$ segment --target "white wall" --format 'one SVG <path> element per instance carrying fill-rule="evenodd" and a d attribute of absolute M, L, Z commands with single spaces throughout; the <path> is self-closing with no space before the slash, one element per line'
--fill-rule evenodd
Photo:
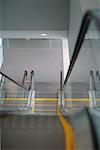
<path fill-rule="evenodd" d="M 22 42 L 19 40 L 13 40 L 13 44 L 12 45 L 10 40 L 9 47 L 7 48 L 6 46 L 8 45 L 5 45 L 4 50 L 4 64 L 2 70 L 4 72 L 8 75 L 14 79 L 18 81 L 21 81 L 23 76 L 24 70 L 28 70 L 29 72 L 32 70 L 36 71 L 35 72 L 35 81 L 38 82 L 59 82 L 60 80 L 60 72 L 63 68 L 63 51 L 61 47 L 61 45 L 57 39 L 56 43 L 57 42 L 55 45 L 55 40 L 52 40 L 52 42 L 49 40 L 35 40 L 35 44 L 33 44 L 31 40 L 27 41 L 24 39 L 25 40 L 21 40 Z M 25 46 L 23 43 L 25 43 L 26 42 Z M 51 44 L 51 48 L 50 46 Z"/>
<path fill-rule="evenodd" d="M 100 1 L 98 0 L 80 0 L 81 7 L 83 14 L 89 9 L 90 10 L 97 8 L 95 9 L 100 8 Z"/>
<path fill-rule="evenodd" d="M 64 77 L 64 81 L 68 70 L 68 69 L 70 61 L 69 54 L 69 50 L 68 39 L 65 39 L 63 40 L 62 41 L 63 55 L 63 65 Z"/>
<path fill-rule="evenodd" d="M 2 0 L 0 0 L 0 31 L 2 27 Z"/>
<path fill-rule="evenodd" d="M 80 2 L 79 0 L 70 0 L 70 6 L 69 21 L 69 33 L 68 37 L 69 47 L 70 58 L 71 58 L 74 50 L 78 34 L 79 31 L 82 18 L 82 12 Z"/>
<path fill-rule="evenodd" d="M 0 37 L 0 68 L 1 68 L 3 61 L 3 48 L 2 43 L 2 39 Z"/>
<path fill-rule="evenodd" d="M 2 39 L 0 37 L 0 70 L 3 63 L 3 48 L 2 43 Z M 0 76 L 0 81 L 1 79 L 1 74 Z"/>

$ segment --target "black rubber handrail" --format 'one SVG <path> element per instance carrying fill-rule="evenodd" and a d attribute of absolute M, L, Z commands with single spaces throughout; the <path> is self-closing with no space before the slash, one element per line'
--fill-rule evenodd
<path fill-rule="evenodd" d="M 83 43 L 85 36 L 86 33 L 90 24 L 91 20 L 94 20 L 99 31 L 100 31 L 100 10 L 94 10 L 90 11 L 87 11 L 84 16 L 82 22 L 78 36 L 74 50 L 74 52 L 72 56 L 68 70 L 64 83 L 62 87 L 63 90 L 66 85 L 66 82 L 67 84 L 69 78 L 74 66 L 80 51 L 81 51 L 81 47 Z"/>
<path fill-rule="evenodd" d="M 6 78 L 14 83 L 24 89 L 28 91 L 30 90 L 28 89 L 27 89 L 23 86 L 11 78 L 4 74 L 5 73 L 0 72 L 0 74 Z"/>

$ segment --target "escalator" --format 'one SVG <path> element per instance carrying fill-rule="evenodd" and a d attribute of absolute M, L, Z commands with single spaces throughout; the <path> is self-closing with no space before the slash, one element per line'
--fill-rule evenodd
<path fill-rule="evenodd" d="M 64 149 L 64 136 L 63 129 L 57 116 L 49 116 L 29 115 L 12 115 L 8 116 L 3 116 L 2 122 L 1 125 L 2 130 L 1 131 L 2 138 L 1 139 L 2 146 L 1 148 L 5 150 L 13 150 L 15 149 L 20 150 L 18 149 L 23 150 L 28 149 L 26 150 L 39 149 L 52 149 L 59 150 Z"/>
<path fill-rule="evenodd" d="M 96 108 L 100 108 L 99 103 L 96 102 L 100 100 L 99 93 L 99 85 L 97 89 L 96 89 L 94 83 L 95 77 L 91 76 L 89 72 L 96 72 L 99 68 L 99 59 L 95 56 L 99 55 L 97 43 L 99 44 L 99 38 L 100 38 L 98 34 L 100 30 L 100 10 L 87 11 L 84 17 L 82 23 L 78 37 L 70 64 L 64 83 L 62 85 L 62 78 L 61 76 L 60 89 L 57 94 L 56 92 L 56 97 L 39 97 L 36 91 L 36 95 L 34 94 L 35 88 L 33 83 L 32 76 L 34 76 L 34 71 L 31 72 L 30 77 L 30 82 L 27 79 L 27 71 L 24 72 L 23 80 L 21 84 L 13 80 L 1 72 L 4 81 L 1 89 L 5 93 L 1 94 L 0 109 L 0 117 L 1 149 L 4 150 L 29 150 L 33 149 L 42 150 L 64 150 L 62 149 L 71 150 L 77 149 L 80 150 L 88 149 L 95 150 L 100 150 L 100 128 L 99 130 L 100 122 L 100 111 Z M 96 39 L 94 39 L 94 35 L 96 35 Z M 31 84 L 25 84 L 29 83 Z"/>

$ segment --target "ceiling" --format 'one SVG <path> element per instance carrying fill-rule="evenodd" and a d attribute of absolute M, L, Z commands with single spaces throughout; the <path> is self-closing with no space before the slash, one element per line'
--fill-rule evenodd
<path fill-rule="evenodd" d="M 61 41 L 63 39 L 67 38 L 68 29 L 69 15 L 69 0 L 0 0 L 0 23 L 1 21 L 0 28 L 0 37 L 3 38 L 4 48 L 4 62 L 2 70 L 4 72 L 11 77 L 16 80 L 19 81 L 22 79 L 24 70 L 28 70 L 29 73 L 32 70 L 36 71 L 35 72 L 35 81 L 40 82 L 59 82 L 59 75 L 60 69 L 61 71 L 63 67 L 62 48 L 59 44 L 54 44 L 57 40 Z M 48 34 L 45 36 L 41 36 L 41 34 Z M 24 45 L 20 45 L 21 41 Z M 36 41 L 32 43 L 32 41 Z"/>
<path fill-rule="evenodd" d="M 0 19 L 2 24 L 0 26 L 0 37 L 5 38 L 43 38 L 45 37 L 41 37 L 41 33 L 45 33 L 47 34 L 47 38 L 52 38 L 57 39 L 66 38 L 67 36 L 68 27 L 69 17 L 69 0 L 0 0 L 1 7 L 0 11 L 1 11 L 0 15 Z"/>
<path fill-rule="evenodd" d="M 10 39 L 9 38 L 17 39 L 15 38 L 20 39 L 18 38 L 22 39 L 20 38 L 24 39 L 22 38 L 27 39 L 46 39 L 44 38 L 49 39 L 66 39 L 68 34 L 68 32 L 66 31 L 48 31 L 42 30 L 44 31 L 0 31 L 0 37 L 4 39 L 6 38 Z M 42 36 L 42 34 L 46 34 L 46 36 Z"/>

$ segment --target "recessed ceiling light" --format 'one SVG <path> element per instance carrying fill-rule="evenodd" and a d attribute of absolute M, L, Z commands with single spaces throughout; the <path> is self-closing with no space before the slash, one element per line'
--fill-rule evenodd
<path fill-rule="evenodd" d="M 40 35 L 44 37 L 48 35 L 44 33 Z"/>

